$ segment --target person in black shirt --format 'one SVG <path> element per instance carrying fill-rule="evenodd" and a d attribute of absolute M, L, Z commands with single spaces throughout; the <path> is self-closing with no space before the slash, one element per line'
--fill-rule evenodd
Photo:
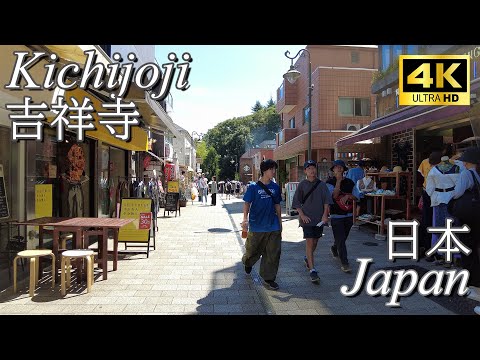
<path fill-rule="evenodd" d="M 331 248 L 331 252 L 334 257 L 339 257 L 341 262 L 341 270 L 347 273 L 351 273 L 347 255 L 346 240 L 353 224 L 353 200 L 361 198 L 358 189 L 352 180 L 344 177 L 344 173 L 348 170 L 345 164 L 342 160 L 335 160 L 331 169 L 335 176 L 327 180 L 327 186 L 332 196 L 333 203 L 330 207 L 330 219 L 335 242 Z"/>

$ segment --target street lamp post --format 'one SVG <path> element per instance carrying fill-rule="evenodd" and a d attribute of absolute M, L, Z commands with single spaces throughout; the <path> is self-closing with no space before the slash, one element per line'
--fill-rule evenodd
<path fill-rule="evenodd" d="M 232 166 L 235 162 L 235 169 L 237 174 L 238 172 L 238 158 L 236 154 L 235 157 L 236 160 L 230 160 L 230 164 L 231 162 Z M 240 174 L 239 177 L 240 179 Z"/>
<path fill-rule="evenodd" d="M 287 80 L 293 85 L 301 75 L 299 71 L 294 68 L 293 62 L 301 53 L 306 52 L 308 55 L 308 157 L 307 161 L 312 159 L 311 149 L 312 145 L 311 143 L 312 139 L 312 128 L 311 115 L 312 111 L 311 107 L 312 97 L 312 90 L 311 67 L 311 63 L 310 52 L 306 49 L 302 49 L 293 57 L 289 56 L 290 52 L 288 50 L 284 53 L 286 57 L 291 60 L 291 65 L 289 71 L 283 75 L 283 78 Z"/>

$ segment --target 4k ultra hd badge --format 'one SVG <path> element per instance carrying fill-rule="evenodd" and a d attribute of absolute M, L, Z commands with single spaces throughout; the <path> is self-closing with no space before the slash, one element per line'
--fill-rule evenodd
<path fill-rule="evenodd" d="M 399 105 L 470 105 L 470 55 L 399 55 Z"/>

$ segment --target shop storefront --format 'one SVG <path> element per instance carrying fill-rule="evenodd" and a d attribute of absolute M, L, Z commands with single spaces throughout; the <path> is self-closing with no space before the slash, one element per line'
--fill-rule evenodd
<path fill-rule="evenodd" d="M 402 166 L 404 170 L 412 173 L 412 188 L 411 201 L 415 205 L 421 194 L 423 180 L 417 173 L 418 167 L 422 160 L 428 157 L 433 148 L 444 148 L 450 144 L 454 155 L 457 149 L 461 150 L 469 146 L 477 145 L 480 134 L 480 104 L 473 101 L 471 106 L 411 106 L 375 120 L 370 125 L 351 135 L 340 139 L 337 143 L 337 147 L 344 147 L 349 146 L 353 149 L 359 142 L 377 137 L 385 146 L 387 157 L 383 157 L 383 161 L 379 163 L 379 167 L 384 166 L 391 169 L 396 166 Z M 480 92 L 480 78 L 471 82 L 471 90 L 473 100 Z M 382 153 L 377 153 L 378 158 L 382 158 Z"/>

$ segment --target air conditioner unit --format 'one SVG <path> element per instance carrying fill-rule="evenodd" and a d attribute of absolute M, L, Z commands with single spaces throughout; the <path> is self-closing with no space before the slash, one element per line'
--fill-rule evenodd
<path fill-rule="evenodd" d="M 384 89 L 381 94 L 383 98 L 384 97 L 386 96 L 386 92 Z"/>
<path fill-rule="evenodd" d="M 361 125 L 359 124 L 347 124 L 346 129 L 346 130 L 351 131 L 357 131 L 361 129 Z"/>
<path fill-rule="evenodd" d="M 391 95 L 392 93 L 392 88 L 387 88 L 386 93 L 387 95 Z"/>
<path fill-rule="evenodd" d="M 398 96 L 399 95 L 399 91 L 398 87 L 395 91 L 396 96 Z"/>

